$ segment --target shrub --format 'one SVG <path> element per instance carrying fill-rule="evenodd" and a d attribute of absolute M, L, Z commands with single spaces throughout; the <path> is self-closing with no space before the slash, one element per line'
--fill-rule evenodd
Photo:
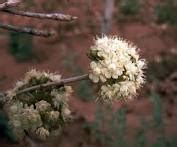
<path fill-rule="evenodd" d="M 25 61 L 31 59 L 33 57 L 33 53 L 32 49 L 33 45 L 32 40 L 33 39 L 31 35 L 28 35 L 20 33 L 14 32 L 10 32 L 10 43 L 9 50 L 11 54 L 15 57 L 17 61 Z"/>
<path fill-rule="evenodd" d="M 164 23 L 166 22 L 172 24 L 177 24 L 177 4 L 175 4 L 175 0 L 166 0 L 168 1 L 164 1 L 164 3 L 159 3 L 155 8 L 155 13 L 157 16 L 157 21 L 160 23 Z"/>
<path fill-rule="evenodd" d="M 126 15 L 136 15 L 140 10 L 140 4 L 139 0 L 121 0 L 119 4 L 120 6 L 119 7 L 121 12 Z"/>

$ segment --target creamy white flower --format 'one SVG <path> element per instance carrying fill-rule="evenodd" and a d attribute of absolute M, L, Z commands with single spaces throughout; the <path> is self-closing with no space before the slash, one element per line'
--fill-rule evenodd
<path fill-rule="evenodd" d="M 25 83 L 24 81 L 17 81 L 16 86 L 17 89 L 23 86 Z"/>
<path fill-rule="evenodd" d="M 44 112 L 50 109 L 51 105 L 51 104 L 44 100 L 42 100 L 40 101 L 35 104 L 36 108 L 39 112 Z"/>
<path fill-rule="evenodd" d="M 36 70 L 37 69 L 33 69 L 29 71 L 28 71 L 25 76 L 24 80 L 25 82 L 30 80 L 32 77 L 36 77 L 37 78 L 41 76 L 41 73 Z"/>
<path fill-rule="evenodd" d="M 43 76 L 50 79 L 52 81 L 53 81 L 57 82 L 61 80 L 61 75 L 56 74 L 47 72 L 42 71 L 44 72 L 40 72 L 35 69 L 33 69 L 31 70 L 30 71 L 26 73 L 24 80 L 25 83 L 27 83 L 30 79 L 34 77 L 38 79 L 42 77 Z"/>
<path fill-rule="evenodd" d="M 17 103 L 13 103 L 9 108 L 9 112 L 14 114 L 17 113 L 21 112 L 21 111 L 23 107 L 23 103 L 19 102 L 15 102 Z"/>
<path fill-rule="evenodd" d="M 64 86 L 64 89 L 65 87 L 64 93 L 59 93 L 56 91 L 54 89 L 51 93 L 52 96 L 54 96 L 53 100 L 53 104 L 55 108 L 60 109 L 60 108 L 62 104 L 62 114 L 64 118 L 65 118 L 69 117 L 70 113 L 70 111 L 68 105 L 68 99 L 72 92 L 72 88 L 69 86 Z"/>
<path fill-rule="evenodd" d="M 57 111 L 52 111 L 50 112 L 49 113 L 49 119 L 53 121 L 55 121 L 59 119 L 59 115 L 61 114 Z"/>
<path fill-rule="evenodd" d="M 40 115 L 38 111 L 32 107 L 28 107 L 24 108 L 20 117 L 21 117 L 22 124 L 25 130 L 26 129 L 30 129 L 28 128 L 32 129 L 32 130 L 37 128 L 41 126 L 42 124 L 41 116 Z"/>
<path fill-rule="evenodd" d="M 104 83 L 103 87 L 102 85 L 100 90 L 101 98 L 105 101 L 112 101 L 116 99 L 117 100 L 121 99 L 125 97 L 130 98 L 129 96 L 134 96 L 136 93 L 136 88 L 135 83 L 129 81 L 127 82 L 121 82 L 120 84 L 106 85 Z"/>
<path fill-rule="evenodd" d="M 63 111 L 65 116 L 70 116 L 71 112 L 68 108 L 65 108 L 64 111 Z"/>
<path fill-rule="evenodd" d="M 112 100 L 120 97 L 130 97 L 136 94 L 137 89 L 144 83 L 144 77 L 143 70 L 145 67 L 145 62 L 144 60 L 139 58 L 138 50 L 137 47 L 130 43 L 120 38 L 104 36 L 100 38 L 96 38 L 93 46 L 91 46 L 90 51 L 90 56 L 89 56 L 91 60 L 89 77 L 94 83 L 98 83 L 102 85 L 100 89 L 100 97 L 102 97 L 106 100 Z"/>
<path fill-rule="evenodd" d="M 137 76 L 138 72 L 138 67 L 133 63 L 129 63 L 125 65 L 126 73 L 129 77 L 131 79 L 129 80 L 135 81 L 135 76 Z"/>
<path fill-rule="evenodd" d="M 135 95 L 136 93 L 136 87 L 134 82 L 130 81 L 122 81 L 124 82 L 120 82 L 120 95 L 122 95 L 122 97 L 128 97 L 130 95 Z"/>
<path fill-rule="evenodd" d="M 52 99 L 53 101 L 53 105 L 54 103 L 55 108 L 59 109 L 61 104 L 66 102 L 68 100 L 64 99 L 68 97 L 65 97 L 65 95 L 61 93 L 60 95 L 60 93 L 54 94 L 54 92 L 50 93 L 54 96 L 56 96 Z"/>
<path fill-rule="evenodd" d="M 89 77 L 94 83 L 98 83 L 99 79 L 99 75 L 95 75 L 97 74 L 90 73 L 89 76 Z M 107 81 L 105 80 L 107 79 L 102 76 L 103 79 L 106 79 L 103 81 Z"/>
<path fill-rule="evenodd" d="M 73 90 L 71 86 L 64 86 L 65 90 L 65 93 L 66 97 L 70 98 L 68 97 L 72 95 L 70 94 L 74 91 Z"/>
<path fill-rule="evenodd" d="M 51 80 L 54 81 L 59 82 L 61 79 L 61 75 L 55 75 L 50 73 L 50 75 L 49 75 Z"/>
<path fill-rule="evenodd" d="M 43 127 L 41 127 L 37 129 L 36 132 L 36 133 L 41 140 L 46 140 L 46 139 L 50 134 L 48 130 Z"/>

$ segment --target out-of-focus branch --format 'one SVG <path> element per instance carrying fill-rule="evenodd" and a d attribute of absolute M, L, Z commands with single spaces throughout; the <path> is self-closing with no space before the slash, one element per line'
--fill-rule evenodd
<path fill-rule="evenodd" d="M 71 21 L 77 19 L 77 17 L 69 15 L 67 15 L 59 13 L 37 13 L 33 12 L 23 11 L 12 9 L 8 9 L 8 8 L 17 6 L 18 4 L 22 2 L 22 0 L 7 0 L 7 1 L 1 4 L 0 5 L 0 11 L 6 12 L 10 14 L 17 15 L 19 15 L 29 17 L 43 19 L 50 19 L 60 21 Z M 55 32 L 53 31 L 39 30 L 34 28 L 28 27 L 21 27 L 8 24 L 6 24 L 0 23 L 0 28 L 1 28 L 5 29 L 22 33 L 27 33 L 33 35 L 45 37 L 50 37 L 50 36 L 55 34 Z"/>
<path fill-rule="evenodd" d="M 114 6 L 114 4 L 115 0 L 104 0 L 105 6 L 104 13 L 101 26 L 101 33 L 104 34 L 108 34 L 110 32 L 112 21 Z"/>
<path fill-rule="evenodd" d="M 67 15 L 59 13 L 47 13 L 49 14 L 45 13 L 37 13 L 25 11 L 16 10 L 12 9 L 4 9 L 3 11 L 11 14 L 24 16 L 29 17 L 37 18 L 42 19 L 50 19 L 60 21 L 71 21 L 77 19 L 77 17 L 69 15 Z"/>
<path fill-rule="evenodd" d="M 31 35 L 40 36 L 45 37 L 49 37 L 55 34 L 55 32 L 53 31 L 48 31 L 40 30 L 33 28 L 29 27 L 25 27 L 15 26 L 13 25 L 0 23 L 0 28 L 2 28 L 8 30 L 15 31 L 21 33 L 27 33 Z"/>
<path fill-rule="evenodd" d="M 21 3 L 22 0 L 7 0 L 7 1 L 1 4 L 0 5 L 0 10 L 6 9 L 10 7 L 14 7 Z"/>
<path fill-rule="evenodd" d="M 62 79 L 58 82 L 51 82 L 43 84 L 37 85 L 30 87 L 27 88 L 17 92 L 17 94 L 21 94 L 23 93 L 32 91 L 37 89 L 44 88 L 52 86 L 59 86 L 64 85 L 66 84 L 75 82 L 88 79 L 88 74 L 84 74 L 84 75 L 77 76 L 65 79 Z"/>

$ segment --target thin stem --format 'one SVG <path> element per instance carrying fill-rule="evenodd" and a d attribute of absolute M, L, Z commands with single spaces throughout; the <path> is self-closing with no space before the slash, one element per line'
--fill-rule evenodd
<path fill-rule="evenodd" d="M 49 31 L 39 30 L 34 28 L 28 27 L 24 27 L 16 26 L 8 24 L 0 23 L 0 28 L 7 29 L 8 30 L 15 31 L 21 33 L 27 33 L 33 35 L 45 37 L 49 37 L 55 34 L 55 32 L 53 31 Z"/>
<path fill-rule="evenodd" d="M 16 10 L 12 9 L 4 9 L 3 11 L 8 13 L 10 14 L 19 15 L 23 16 L 36 18 L 43 19 L 50 19 L 60 21 L 71 21 L 77 19 L 77 17 L 69 15 L 67 15 L 59 13 L 37 13 L 25 11 Z"/>
<path fill-rule="evenodd" d="M 77 76 L 65 79 L 62 79 L 58 82 L 51 82 L 43 84 L 37 85 L 30 87 L 24 89 L 17 92 L 17 95 L 28 92 L 36 90 L 42 88 L 44 88 L 52 86 L 59 86 L 64 85 L 66 84 L 75 82 L 88 79 L 88 74 L 84 74 L 84 75 Z"/>
<path fill-rule="evenodd" d="M 21 3 L 21 0 L 7 0 L 7 1 L 1 4 L 0 5 L 0 10 L 2 10 L 6 9 L 10 7 L 14 7 Z"/>
<path fill-rule="evenodd" d="M 7 2 L 0 4 L 0 10 L 4 9 L 8 7 Z"/>

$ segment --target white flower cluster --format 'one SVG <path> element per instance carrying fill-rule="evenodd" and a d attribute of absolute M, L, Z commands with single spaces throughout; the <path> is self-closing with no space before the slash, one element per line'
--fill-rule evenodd
<path fill-rule="evenodd" d="M 144 82 L 144 75 L 143 70 L 145 67 L 145 60 L 139 58 L 138 52 L 137 51 L 137 47 L 126 41 L 120 38 L 103 36 L 104 37 L 98 38 L 95 40 L 95 44 L 91 47 L 89 55 L 89 57 L 91 60 L 90 66 L 91 70 L 90 71 L 89 78 L 95 83 L 101 83 L 100 92 L 100 97 L 105 101 L 111 101 L 123 98 L 129 98 L 135 95 L 138 88 L 142 87 L 141 86 Z"/>
<path fill-rule="evenodd" d="M 27 92 L 25 93 L 17 94 L 18 91 L 38 84 L 43 84 L 49 82 L 56 82 L 60 80 L 61 76 L 59 75 L 44 72 L 40 72 L 35 70 L 32 70 L 26 74 L 24 79 L 16 83 L 15 87 L 11 90 L 7 92 L 8 100 L 5 105 L 5 109 L 7 112 L 9 119 L 9 123 L 13 130 L 13 131 L 17 138 L 19 140 L 23 139 L 24 135 L 25 135 L 24 131 L 33 134 L 38 137 L 38 139 L 44 140 L 53 135 L 53 131 L 56 135 L 55 131 L 61 129 L 63 125 L 70 117 L 70 111 L 68 105 L 68 99 L 72 91 L 71 86 L 59 86 L 61 87 L 56 86 L 48 87 L 44 89 L 37 89 L 34 91 Z"/>

